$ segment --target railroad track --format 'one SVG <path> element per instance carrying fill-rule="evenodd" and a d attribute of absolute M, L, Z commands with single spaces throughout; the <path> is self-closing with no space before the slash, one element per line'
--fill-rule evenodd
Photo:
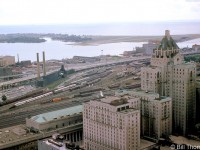
<path fill-rule="evenodd" d="M 92 97 L 88 97 L 86 98 L 77 98 L 72 100 L 75 102 L 69 101 L 63 101 L 59 103 L 52 103 L 39 107 L 34 108 L 27 110 L 23 108 L 21 108 L 19 109 L 23 111 L 12 113 L 5 115 L 1 115 L 0 118 L 0 129 L 21 124 L 25 124 L 25 119 L 31 116 L 39 115 L 40 114 L 49 112 L 66 108 L 71 107 L 82 104 L 82 101 L 94 99 Z"/>

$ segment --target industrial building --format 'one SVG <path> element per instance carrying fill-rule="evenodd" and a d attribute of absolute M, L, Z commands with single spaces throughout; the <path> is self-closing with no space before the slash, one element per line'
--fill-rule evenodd
<path fill-rule="evenodd" d="M 4 66 L 14 65 L 15 63 L 15 56 L 0 56 L 0 67 L 6 67 Z"/>
<path fill-rule="evenodd" d="M 98 61 L 100 61 L 100 58 L 96 57 L 89 57 L 79 56 L 75 56 L 72 58 L 73 62 L 80 63 L 90 62 L 91 63 Z"/>
<path fill-rule="evenodd" d="M 155 43 L 149 41 L 148 43 L 142 45 L 144 46 L 142 46 L 144 49 L 145 54 L 150 55 L 154 54 L 153 53 L 153 50 L 157 48 L 159 45 Z"/>
<path fill-rule="evenodd" d="M 157 48 L 159 45 L 156 43 L 149 41 L 148 42 L 148 43 L 143 44 L 142 47 L 135 47 L 135 50 L 129 51 L 125 51 L 123 52 L 123 56 L 127 57 L 136 56 L 143 56 L 143 54 L 150 55 L 151 55 L 153 54 L 153 50 Z"/>
<path fill-rule="evenodd" d="M 22 61 L 18 64 L 22 67 L 28 67 L 32 65 L 31 62 L 31 60 L 25 60 L 23 61 Z"/>
<path fill-rule="evenodd" d="M 166 29 L 165 35 L 162 40 L 158 48 L 154 50 L 154 52 L 151 59 L 151 63 L 149 67 L 143 67 L 141 70 L 141 89 L 145 91 L 150 91 L 161 94 L 159 96 L 167 96 L 172 98 L 173 116 L 172 120 L 173 124 L 173 132 L 178 132 L 179 134 L 186 135 L 192 132 L 192 130 L 195 124 L 196 104 L 196 90 L 195 86 L 196 78 L 196 65 L 190 62 L 185 64 L 183 57 L 179 52 L 179 48 L 175 42 L 170 35 L 170 31 Z"/>
<path fill-rule="evenodd" d="M 91 101 L 84 104 L 83 119 L 84 142 L 84 148 L 88 150 L 103 150 L 101 149 L 108 150 L 136 150 L 140 149 L 140 111 L 131 107 L 131 103 L 129 98 L 125 99 L 122 99 L 118 97 L 106 97 L 99 100 Z"/>
<path fill-rule="evenodd" d="M 192 46 L 192 49 L 197 52 L 200 52 L 200 45 L 195 44 L 195 45 Z"/>

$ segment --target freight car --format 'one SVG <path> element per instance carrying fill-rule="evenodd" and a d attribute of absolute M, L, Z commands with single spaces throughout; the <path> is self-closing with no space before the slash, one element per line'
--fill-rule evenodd
<path fill-rule="evenodd" d="M 37 89 L 33 91 L 26 93 L 28 94 L 21 95 L 21 96 L 10 99 L 1 103 L 0 102 L 0 106 L 10 104 L 14 102 L 18 102 L 17 101 L 25 99 L 30 98 L 43 94 L 50 92 L 45 90 L 46 89 L 40 89 L 42 88 L 38 89 Z"/>

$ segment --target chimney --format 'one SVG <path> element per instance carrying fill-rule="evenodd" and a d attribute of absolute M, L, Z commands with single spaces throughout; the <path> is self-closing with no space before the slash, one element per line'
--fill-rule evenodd
<path fill-rule="evenodd" d="M 46 67 L 45 56 L 45 52 L 43 50 L 43 76 L 46 76 Z"/>
<path fill-rule="evenodd" d="M 38 81 L 40 78 L 40 68 L 39 57 L 39 53 L 37 53 L 37 75 Z"/>
<path fill-rule="evenodd" d="M 17 54 L 18 63 L 19 65 L 19 54 Z"/>
<path fill-rule="evenodd" d="M 165 30 L 165 35 L 169 41 L 170 38 L 170 30 Z"/>

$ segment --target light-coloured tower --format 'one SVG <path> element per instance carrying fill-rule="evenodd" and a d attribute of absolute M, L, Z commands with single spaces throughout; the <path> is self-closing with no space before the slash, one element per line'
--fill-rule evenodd
<path fill-rule="evenodd" d="M 130 108 L 131 104 L 132 103 L 128 102 L 129 98 L 125 99 L 121 99 L 117 97 L 107 97 L 97 101 L 91 101 L 84 104 L 83 120 L 84 144 L 85 149 L 90 150 L 136 150 L 140 149 L 140 111 L 136 109 Z"/>
<path fill-rule="evenodd" d="M 40 66 L 39 57 L 39 53 L 35 54 L 37 55 L 37 78 L 39 81 L 40 77 Z"/>
<path fill-rule="evenodd" d="M 173 131 L 184 135 L 189 134 L 195 124 L 195 115 L 196 111 L 195 109 L 196 105 L 195 103 L 196 95 L 195 91 L 196 71 L 196 64 L 192 63 L 185 63 L 183 57 L 179 52 L 179 48 L 175 42 L 170 35 L 170 31 L 166 29 L 165 35 L 162 40 L 158 48 L 154 52 L 151 59 L 151 65 L 148 67 L 143 67 L 141 74 L 141 86 L 142 90 L 158 93 L 162 96 L 168 96 L 172 98 L 173 116 Z"/>
<path fill-rule="evenodd" d="M 172 101 L 170 97 L 167 97 L 159 96 L 159 94 L 154 94 L 156 93 L 150 92 L 146 93 L 145 91 L 135 91 L 137 92 L 132 92 L 132 96 L 133 96 L 130 101 L 131 103 L 131 107 L 138 109 L 140 109 L 141 117 L 141 136 L 149 138 L 158 140 L 162 137 L 171 135 L 172 131 Z"/>
<path fill-rule="evenodd" d="M 130 95 L 131 98 L 130 98 L 128 102 L 130 102 L 132 108 L 139 109 L 141 109 L 140 110 L 141 118 L 140 116 L 141 124 L 141 130 L 140 135 L 143 137 L 156 140 L 159 140 L 160 138 L 168 136 L 172 134 L 172 99 L 169 97 L 161 96 L 160 97 L 158 93 L 151 92 L 147 92 L 140 90 L 137 90 L 133 91 L 125 91 L 118 93 L 116 91 L 116 95 L 121 95 L 119 96 L 126 95 Z"/>
<path fill-rule="evenodd" d="M 43 76 L 46 76 L 46 63 L 45 56 L 45 52 L 43 50 Z"/>

